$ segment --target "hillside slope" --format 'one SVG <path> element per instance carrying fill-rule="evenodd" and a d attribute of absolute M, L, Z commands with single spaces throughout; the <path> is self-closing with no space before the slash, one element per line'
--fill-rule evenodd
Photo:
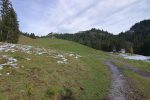
<path fill-rule="evenodd" d="M 89 30 L 85 31 L 83 31 L 76 33 L 72 34 L 66 33 L 68 34 L 51 33 L 44 37 L 54 38 L 55 37 L 60 39 L 64 39 L 77 42 L 79 43 L 87 46 L 98 50 L 102 50 L 108 52 L 110 52 L 114 50 L 119 51 L 122 49 L 125 49 L 127 53 L 132 53 L 133 50 L 134 52 L 134 53 L 143 55 L 148 56 L 150 56 L 150 23 L 150 19 L 148 20 L 144 20 L 133 25 L 129 30 L 125 32 L 121 32 L 120 34 L 116 35 L 114 35 L 106 31 L 105 31 L 98 29 L 93 28 Z"/>
<path fill-rule="evenodd" d="M 149 62 L 129 60 L 121 58 L 117 55 L 103 52 L 84 46 L 74 42 L 58 39 L 41 38 L 39 39 L 31 39 L 24 36 L 21 36 L 19 40 L 19 44 L 0 43 L 0 100 L 13 100 L 17 99 L 26 100 L 84 100 L 100 100 L 109 99 L 116 100 L 113 98 L 125 98 L 128 100 L 136 99 L 137 100 L 149 100 L 150 96 L 150 90 L 149 86 L 150 82 L 150 64 Z"/>
<path fill-rule="evenodd" d="M 149 56 L 150 56 L 150 51 L 149 53 L 150 49 L 150 19 L 148 20 L 144 20 L 140 22 L 139 22 L 134 25 L 127 31 L 123 33 L 119 34 L 119 38 L 120 37 L 125 40 L 131 42 L 133 44 L 133 48 L 135 53 L 144 55 Z"/>
<path fill-rule="evenodd" d="M 1 66 L 0 75 L 0 99 L 4 100 L 17 99 L 25 100 L 29 99 L 38 100 L 59 100 L 60 97 L 63 100 L 94 100 L 105 99 L 107 94 L 110 83 L 109 80 L 109 72 L 106 65 L 104 63 L 105 59 L 109 56 L 106 53 L 92 49 L 88 47 L 72 42 L 64 40 L 56 39 L 50 39 L 46 38 L 33 40 L 27 37 L 21 36 L 19 40 L 19 44 L 11 44 L 1 43 L 0 45 L 2 49 L 0 51 L 0 56 L 1 54 L 0 61 Z M 8 62 L 10 59 L 13 63 Z"/>
<path fill-rule="evenodd" d="M 48 34 L 47 37 L 50 37 L 54 36 L 61 39 L 64 39 L 77 42 L 81 44 L 85 45 L 98 50 L 102 50 L 105 51 L 110 52 L 114 49 L 116 49 L 118 51 L 121 49 L 126 47 L 126 41 L 124 41 L 120 39 L 116 36 L 106 31 L 101 30 L 93 28 L 90 30 L 84 31 L 73 34 Z"/>

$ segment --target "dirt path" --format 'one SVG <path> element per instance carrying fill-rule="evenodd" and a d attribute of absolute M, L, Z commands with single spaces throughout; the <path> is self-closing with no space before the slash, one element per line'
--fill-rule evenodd
<path fill-rule="evenodd" d="M 113 64 L 113 61 L 107 61 L 106 63 L 109 68 L 109 69 L 111 73 L 112 82 L 110 83 L 112 83 L 111 88 L 108 95 L 107 100 L 142 100 L 142 98 L 138 95 L 140 94 L 137 94 L 133 87 L 133 84 L 130 83 L 128 78 L 124 76 L 123 71 L 117 67 L 117 66 Z"/>
<path fill-rule="evenodd" d="M 108 66 L 112 74 L 111 76 L 112 80 L 112 85 L 110 91 L 110 92 L 107 99 L 110 100 L 126 100 L 126 87 L 125 89 L 126 85 L 125 87 L 126 83 L 126 79 L 125 78 L 119 69 L 114 65 L 113 65 L 111 61 L 109 61 L 105 63 L 108 65 Z"/>

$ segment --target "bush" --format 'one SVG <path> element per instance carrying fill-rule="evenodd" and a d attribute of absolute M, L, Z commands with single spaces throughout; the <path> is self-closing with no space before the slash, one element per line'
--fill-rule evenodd
<path fill-rule="evenodd" d="M 58 92 L 58 88 L 56 87 L 52 87 L 48 89 L 46 93 L 47 95 L 47 96 L 51 97 L 57 94 Z"/>
<path fill-rule="evenodd" d="M 71 89 L 63 87 L 61 90 L 61 100 L 76 100 L 74 96 L 73 97 L 73 93 Z"/>
<path fill-rule="evenodd" d="M 33 85 L 29 83 L 29 84 L 26 85 L 27 89 L 27 93 L 30 98 L 33 94 Z"/>

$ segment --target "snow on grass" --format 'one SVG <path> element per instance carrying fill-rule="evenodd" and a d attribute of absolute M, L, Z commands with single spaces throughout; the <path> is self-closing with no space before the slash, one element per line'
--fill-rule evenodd
<path fill-rule="evenodd" d="M 80 55 L 71 53 L 70 52 L 69 57 L 73 57 L 77 59 L 83 57 Z"/>
<path fill-rule="evenodd" d="M 20 66 L 23 68 L 25 66 Z"/>
<path fill-rule="evenodd" d="M 45 55 L 47 56 L 45 57 L 51 57 L 57 59 L 57 63 L 60 64 L 65 64 L 69 63 L 68 58 L 67 60 L 66 56 L 72 57 L 76 59 L 77 59 L 83 56 L 81 56 L 77 54 L 71 53 L 61 53 L 54 50 L 47 49 L 43 48 L 39 48 L 28 45 L 15 44 L 5 43 L 1 43 L 0 48 L 0 52 L 12 52 L 10 53 L 19 52 L 17 51 L 22 52 L 26 54 L 32 54 L 40 56 Z M 7 63 L 3 64 L 1 64 L 0 68 L 2 68 L 2 66 L 9 65 L 13 67 L 17 67 L 18 69 L 17 64 L 17 59 L 16 59 L 12 57 L 8 57 L 7 55 L 3 55 L 3 58 L 5 58 L 9 61 Z M 28 61 L 32 60 L 29 58 L 28 58 L 24 58 Z"/>
<path fill-rule="evenodd" d="M 5 74 L 8 76 L 11 74 L 9 72 Z"/>
<path fill-rule="evenodd" d="M 135 55 L 123 54 L 119 54 L 120 56 L 126 59 L 136 60 L 149 61 L 150 61 L 150 57 L 141 55 Z"/>
<path fill-rule="evenodd" d="M 77 55 L 74 57 L 77 59 L 82 57 L 83 56 Z"/>
<path fill-rule="evenodd" d="M 28 61 L 32 60 L 30 58 L 26 58 L 27 62 Z"/>
<path fill-rule="evenodd" d="M 68 55 L 71 57 L 75 56 L 75 55 L 71 53 L 71 54 Z"/>
<path fill-rule="evenodd" d="M 0 70 L 4 69 L 3 68 L 3 67 L 8 66 L 13 67 L 13 68 L 17 67 L 18 64 L 17 63 L 18 60 L 12 57 L 10 57 L 6 55 L 2 55 L 1 58 L 2 59 L 6 59 L 7 62 L 1 63 L 0 64 Z"/>
<path fill-rule="evenodd" d="M 68 59 L 65 58 L 65 55 L 59 54 L 55 57 L 61 60 L 57 61 L 58 64 L 67 64 L 68 62 L 67 63 Z"/>
<path fill-rule="evenodd" d="M 4 69 L 3 68 L 2 64 L 1 66 L 0 64 L 0 70 Z"/>

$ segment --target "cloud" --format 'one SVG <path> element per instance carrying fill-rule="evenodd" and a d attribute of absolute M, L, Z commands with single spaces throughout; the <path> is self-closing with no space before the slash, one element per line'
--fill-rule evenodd
<path fill-rule="evenodd" d="M 38 35 L 45 35 L 49 33 L 49 32 L 72 33 L 80 31 L 89 29 L 94 27 L 102 29 L 107 30 L 115 34 L 128 29 L 135 23 L 144 19 L 146 19 L 150 18 L 150 12 L 149 14 L 150 5 L 149 7 L 150 1 L 148 0 L 46 0 L 44 3 L 43 0 L 12 0 L 20 22 L 20 28 L 22 31 L 33 32 L 37 34 Z"/>

